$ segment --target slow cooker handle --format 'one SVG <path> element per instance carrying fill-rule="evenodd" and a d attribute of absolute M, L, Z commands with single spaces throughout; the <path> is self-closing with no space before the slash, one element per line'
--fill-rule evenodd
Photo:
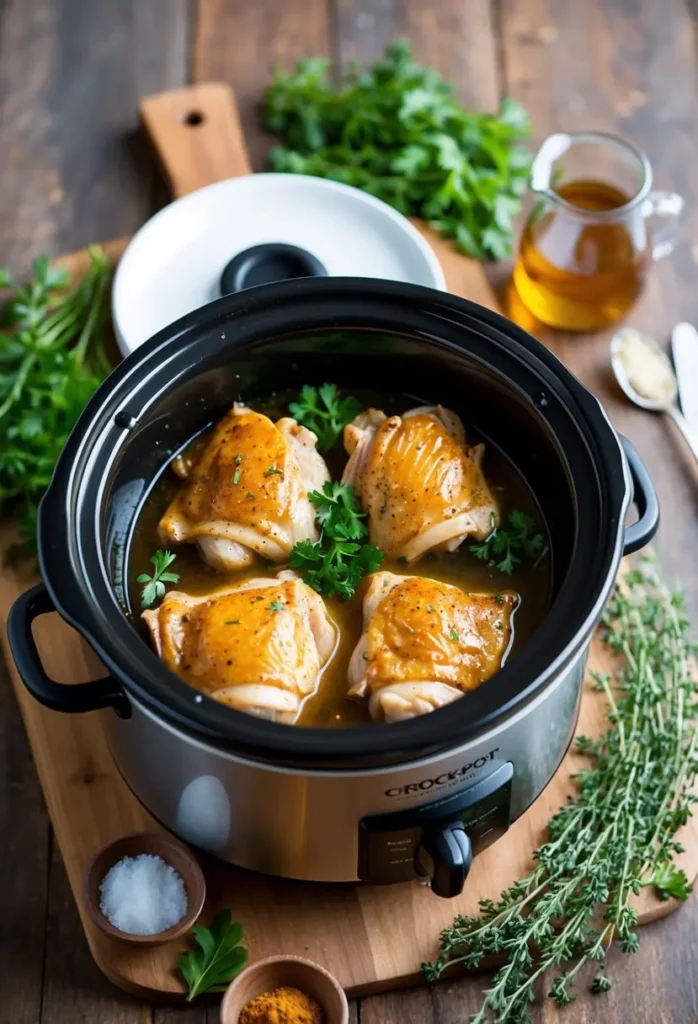
<path fill-rule="evenodd" d="M 658 498 L 650 477 L 635 447 L 627 437 L 621 435 L 620 440 L 628 462 L 634 490 L 634 502 L 638 510 L 638 518 L 636 522 L 625 528 L 623 554 L 628 555 L 645 546 L 656 534 L 660 518 L 660 511 Z"/>
<path fill-rule="evenodd" d="M 32 621 L 39 616 L 56 610 L 44 584 L 39 584 L 16 599 L 9 613 L 7 624 L 8 641 L 18 671 L 27 689 L 37 701 L 50 709 L 63 712 L 86 712 L 112 706 L 119 716 L 125 718 L 130 716 L 130 707 L 127 697 L 117 682 L 110 677 L 85 683 L 64 685 L 54 681 L 45 673 L 32 633 Z"/>

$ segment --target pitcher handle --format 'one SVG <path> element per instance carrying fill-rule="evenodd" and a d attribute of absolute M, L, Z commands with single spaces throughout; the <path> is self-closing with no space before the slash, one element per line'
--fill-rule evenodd
<path fill-rule="evenodd" d="M 677 241 L 680 218 L 685 204 L 684 199 L 676 193 L 670 191 L 652 190 L 643 204 L 642 212 L 644 217 L 650 222 L 653 260 L 657 261 L 670 254 L 673 250 Z M 657 226 L 652 230 L 652 222 L 657 222 Z"/>

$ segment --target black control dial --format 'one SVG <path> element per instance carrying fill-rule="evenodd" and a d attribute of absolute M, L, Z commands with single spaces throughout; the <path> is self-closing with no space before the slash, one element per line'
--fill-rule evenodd
<path fill-rule="evenodd" d="M 375 884 L 402 882 L 417 878 L 430 878 L 432 891 L 437 895 L 450 898 L 460 893 L 468 873 L 472 857 L 502 835 L 509 825 L 513 768 L 510 762 L 493 761 L 490 772 L 451 796 L 402 810 L 363 817 L 359 826 L 359 848 L 358 875 L 361 880 Z"/>
<path fill-rule="evenodd" d="M 451 823 L 423 828 L 421 841 L 416 851 L 415 866 L 418 873 L 431 879 L 431 889 L 436 895 L 446 898 L 452 898 L 461 893 L 472 862 L 472 850 L 470 840 L 460 819 Z"/>

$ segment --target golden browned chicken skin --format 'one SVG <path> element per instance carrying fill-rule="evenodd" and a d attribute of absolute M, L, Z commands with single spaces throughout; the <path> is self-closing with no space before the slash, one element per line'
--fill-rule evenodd
<path fill-rule="evenodd" d="M 336 644 L 336 629 L 328 618 L 322 599 L 290 572 L 282 572 L 277 579 L 263 578 L 249 580 L 237 586 L 222 588 L 208 596 L 197 597 L 174 591 L 168 593 L 158 608 L 143 613 L 158 654 L 168 668 L 198 690 L 228 706 L 274 721 L 293 724 L 304 698 L 315 690 L 323 667 L 329 659 Z"/>
<path fill-rule="evenodd" d="M 484 445 L 468 447 L 461 421 L 456 415 L 440 406 L 416 408 L 399 416 L 386 417 L 380 410 L 371 409 L 361 414 L 344 430 L 344 445 L 350 456 L 342 481 L 356 487 L 369 518 L 370 541 L 390 557 L 403 557 L 412 562 L 430 550 L 443 549 L 454 551 L 467 536 L 483 540 L 499 522 L 499 511 L 481 470 Z"/>
<path fill-rule="evenodd" d="M 512 616 L 519 598 L 512 591 L 499 594 L 465 593 L 455 586 L 428 578 L 380 572 L 373 576 L 364 601 L 364 632 L 352 656 L 349 669 L 350 696 L 367 699 L 373 720 L 393 722 L 415 717 L 452 702 L 490 678 L 502 665 L 512 639 Z"/>
<path fill-rule="evenodd" d="M 320 488 L 329 478 L 325 462 L 315 449 L 316 435 L 289 418 L 280 419 L 275 425 L 268 417 L 241 406 L 235 406 L 217 425 L 200 457 L 190 470 L 185 460 L 175 460 L 178 475 L 187 474 L 186 483 L 171 503 L 159 524 L 159 534 L 162 545 L 196 542 L 202 556 L 212 567 L 227 571 L 243 568 L 253 562 L 255 553 L 273 562 L 284 562 L 295 543 L 305 539 L 318 540 L 313 507 L 307 497 L 309 491 Z"/>

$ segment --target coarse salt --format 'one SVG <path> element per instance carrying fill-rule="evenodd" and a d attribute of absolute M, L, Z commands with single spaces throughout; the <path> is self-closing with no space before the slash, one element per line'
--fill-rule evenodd
<path fill-rule="evenodd" d="M 138 935 L 152 935 L 168 929 L 179 923 L 187 914 L 187 897 L 183 880 L 173 867 L 157 855 L 143 854 L 134 857 L 125 857 L 112 867 L 101 882 L 100 889 L 101 896 L 100 909 L 110 923 L 124 933 Z"/>

